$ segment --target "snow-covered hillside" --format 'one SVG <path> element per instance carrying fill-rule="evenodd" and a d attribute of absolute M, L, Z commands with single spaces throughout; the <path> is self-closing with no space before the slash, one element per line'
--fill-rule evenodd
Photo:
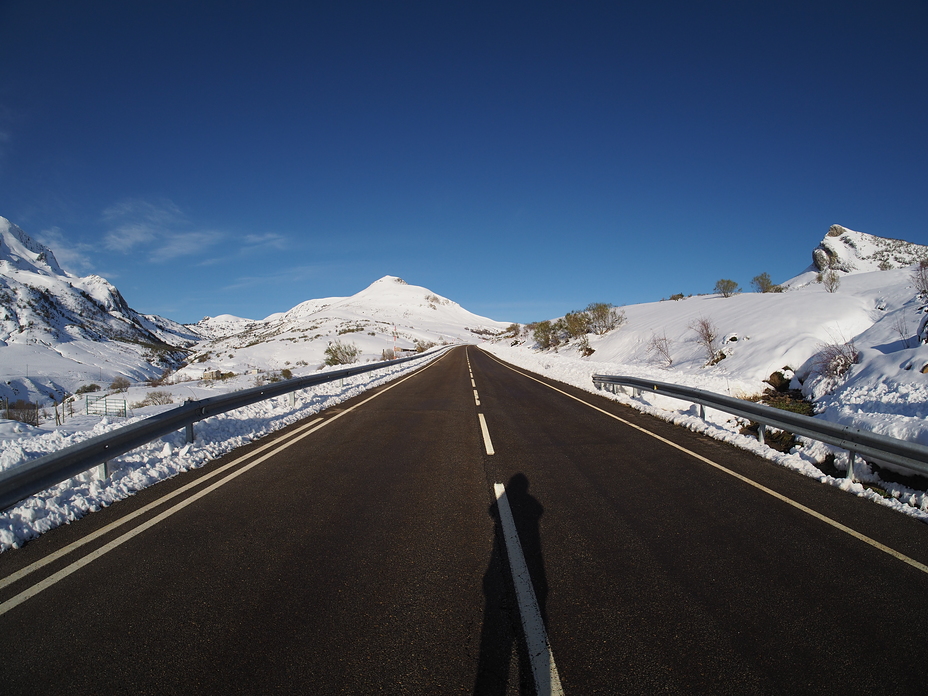
<path fill-rule="evenodd" d="M 906 268 L 926 258 L 926 247 L 901 240 L 885 238 L 848 229 L 840 225 L 832 225 L 822 242 L 813 251 L 813 265 L 819 271 L 833 269 L 845 272 L 863 272 Z"/>
<path fill-rule="evenodd" d="M 126 394 L 132 420 L 171 407 L 148 399 L 155 395 L 175 403 L 248 386 L 275 374 L 250 374 L 253 368 L 272 372 L 290 368 L 294 375 L 315 373 L 330 342 L 355 343 L 363 360 L 376 360 L 395 343 L 400 350 L 433 343 L 476 342 L 510 362 L 592 391 L 594 373 L 633 375 L 692 386 L 738 397 L 757 396 L 770 386 L 765 380 L 779 372 L 813 402 L 817 417 L 928 445 L 928 294 L 920 295 L 913 279 L 921 261 L 928 258 L 928 247 L 880 238 L 834 225 L 813 253 L 813 265 L 780 286 L 782 292 L 705 295 L 624 307 L 625 323 L 603 335 L 590 335 L 541 351 L 526 328 L 514 339 L 507 324 L 475 316 L 448 299 L 388 275 L 353 296 L 307 300 L 289 311 L 256 321 L 223 315 L 180 328 L 163 319 L 126 314 L 118 292 L 102 279 L 79 279 L 61 272 L 50 251 L 14 232 L 2 237 L 4 292 L 15 293 L 16 313 L 0 344 L 0 366 L 7 374 L 24 360 L 40 366 L 47 355 L 93 366 L 106 373 L 145 374 L 131 345 L 109 339 L 101 330 L 99 340 L 76 337 L 77 329 L 64 320 L 45 321 L 31 292 L 71 296 L 65 285 L 86 301 L 109 309 L 95 321 L 107 328 L 134 325 L 154 335 L 200 337 L 185 367 L 157 389 L 136 383 Z M 113 461 L 116 473 L 103 483 L 86 474 L 0 514 L 0 551 L 174 473 L 199 464 L 251 439 L 386 379 L 376 376 L 347 385 L 332 385 L 301 395 L 295 411 L 282 399 L 254 408 L 253 412 L 203 421 L 204 438 L 187 447 L 178 434 Z M 838 471 L 846 461 L 846 453 L 806 441 L 787 453 L 772 451 L 741 431 L 743 423 L 711 409 L 705 422 L 690 404 L 650 394 L 639 397 L 614 396 L 627 404 L 745 448 L 783 465 L 928 521 L 926 482 L 908 485 L 879 481 L 879 472 L 861 464 L 857 474 L 891 493 L 886 499 L 820 464 L 830 454 Z M 128 422 L 79 414 L 58 427 L 46 422 L 39 428 L 0 420 L 0 470 Z M 834 348 L 857 356 L 844 374 L 828 375 L 822 357 Z M 710 352 L 694 327 L 709 325 L 717 335 Z M 206 370 L 223 373 L 224 380 L 202 379 Z M 833 271 L 837 281 L 828 288 L 820 279 Z M 654 349 L 658 338 L 666 349 L 663 355 Z"/>
<path fill-rule="evenodd" d="M 180 362 L 184 356 L 182 349 L 199 340 L 199 336 L 177 323 L 160 317 L 141 315 L 130 308 L 116 288 L 100 276 L 79 277 L 66 272 L 59 265 L 52 250 L 38 243 L 15 225 L 0 216 L 0 377 L 0 397 L 36 400 L 59 399 L 82 381 L 111 379 L 119 374 L 132 380 L 147 379 Z"/>
<path fill-rule="evenodd" d="M 209 319 L 197 325 L 198 329 L 217 338 L 200 344 L 190 359 L 190 366 L 178 372 L 178 377 L 198 378 L 207 370 L 238 373 L 251 369 L 281 369 L 299 364 L 316 367 L 324 362 L 326 348 L 335 341 L 352 345 L 360 350 L 359 361 L 381 360 L 385 350 L 410 351 L 426 345 L 477 341 L 503 333 L 509 324 L 495 321 L 471 313 L 458 304 L 423 287 L 410 285 L 395 276 L 385 276 L 353 296 L 307 300 L 287 312 L 254 323 L 232 317 Z"/>
<path fill-rule="evenodd" d="M 705 295 L 624 307 L 626 324 L 604 336 L 588 335 L 584 339 L 593 353 L 584 357 L 582 339 L 541 351 L 527 330 L 519 342 L 498 342 L 490 349 L 505 359 L 532 370 L 593 391 L 591 378 L 594 373 L 626 375 L 682 384 L 737 397 L 761 396 L 772 374 L 778 371 L 811 401 L 819 418 L 928 445 L 928 347 L 925 343 L 928 314 L 928 296 L 919 293 L 913 279 L 922 259 L 928 259 L 928 247 L 876 237 L 834 225 L 813 253 L 814 260 L 828 259 L 782 284 L 782 292 Z M 700 430 L 707 428 L 695 418 L 690 404 L 648 394 L 639 399 L 616 398 Z M 824 446 L 814 445 L 790 455 L 766 452 L 772 458 L 819 477 L 822 471 L 806 465 L 830 453 Z M 741 426 L 724 414 L 711 414 L 709 433 L 751 449 L 760 449 L 748 436 L 737 435 Z M 829 374 L 827 356 L 837 353 L 857 357 L 844 374 Z M 710 354 L 696 327 L 709 324 L 717 338 Z M 830 291 L 819 279 L 822 272 L 835 271 L 838 285 Z M 919 506 L 928 510 L 928 496 L 919 497 Z M 847 454 L 836 452 L 839 469 Z"/>

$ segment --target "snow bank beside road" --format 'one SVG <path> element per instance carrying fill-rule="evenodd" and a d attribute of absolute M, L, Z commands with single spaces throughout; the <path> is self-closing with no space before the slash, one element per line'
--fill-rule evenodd
<path fill-rule="evenodd" d="M 99 480 L 95 471 L 86 472 L 26 500 L 0 514 L 0 552 L 19 546 L 45 532 L 107 506 L 155 483 L 203 465 L 241 446 L 400 377 L 440 357 L 444 352 L 437 355 L 298 391 L 295 408 L 290 406 L 290 395 L 279 396 L 233 411 L 205 419 L 195 424 L 196 442 L 187 445 L 182 430 L 155 440 L 110 462 L 111 474 L 106 480 Z M 3 421 L 0 427 L 0 470 L 6 470 L 43 455 L 125 426 L 176 406 L 170 405 L 145 408 L 144 415 L 126 419 L 117 419 L 86 416 L 71 420 L 65 426 L 46 431 L 10 421 Z M 32 436 L 25 434 L 25 429 L 34 432 Z"/>
<path fill-rule="evenodd" d="M 647 366 L 597 362 L 561 354 L 539 353 L 529 349 L 487 343 L 479 347 L 503 360 L 526 370 L 620 402 L 643 412 L 744 449 L 794 471 L 928 522 L 928 492 L 914 490 L 903 485 L 881 481 L 866 464 L 859 460 L 855 465 L 856 482 L 824 474 L 817 465 L 829 454 L 834 454 L 836 467 L 847 469 L 847 453 L 824 444 L 803 439 L 801 446 L 788 453 L 781 453 L 761 444 L 753 437 L 739 434 L 743 423 L 731 415 L 714 409 L 706 409 L 706 420 L 699 417 L 697 405 L 660 395 L 645 393 L 636 398 L 597 390 L 592 381 L 592 374 L 606 374 L 631 376 L 665 382 L 684 383 L 688 386 L 737 397 L 749 395 L 758 392 L 756 383 L 748 380 L 737 380 L 718 373 L 705 372 L 700 375 L 686 374 L 685 382 L 675 379 L 673 373 Z M 876 483 L 893 497 L 885 498 L 866 487 L 866 483 Z"/>

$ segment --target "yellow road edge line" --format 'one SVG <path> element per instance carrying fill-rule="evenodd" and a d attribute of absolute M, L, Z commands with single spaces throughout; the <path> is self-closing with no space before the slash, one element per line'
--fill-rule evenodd
<path fill-rule="evenodd" d="M 303 426 L 299 430 L 318 424 L 305 432 L 289 437 L 282 444 L 278 439 L 266 445 L 169 494 L 77 541 L 3 579 L 0 589 L 18 580 L 100 536 L 126 523 L 215 476 L 267 449 L 279 445 L 278 449 L 263 456 L 212 485 L 117 538 L 83 558 L 74 562 L 40 582 L 0 604 L 1 615 L 72 573 L 202 497 L 332 422 L 383 394 L 440 361 L 448 352 L 409 375 L 389 384 L 375 394 L 326 420 L 318 418 Z"/>
<path fill-rule="evenodd" d="M 501 365 L 614 419 L 628 426 L 652 437 L 713 467 L 827 524 L 899 560 L 928 575 L 928 566 L 871 538 L 847 526 L 732 470 L 648 430 L 553 386 L 505 363 L 490 353 L 482 351 Z"/>

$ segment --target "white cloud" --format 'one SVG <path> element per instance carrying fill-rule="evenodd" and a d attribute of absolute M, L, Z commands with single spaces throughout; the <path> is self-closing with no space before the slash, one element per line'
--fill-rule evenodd
<path fill-rule="evenodd" d="M 156 229 L 143 223 L 127 223 L 109 231 L 104 238 L 104 244 L 108 249 L 125 253 L 140 245 L 148 244 L 156 238 Z"/>
<path fill-rule="evenodd" d="M 242 250 L 249 252 L 264 249 L 285 250 L 288 241 L 285 236 L 275 233 L 266 233 L 262 234 L 248 234 L 244 236 Z"/>
<path fill-rule="evenodd" d="M 89 254 L 94 250 L 92 245 L 69 240 L 59 227 L 53 227 L 36 234 L 37 241 L 51 249 L 60 265 L 67 271 L 76 275 L 83 275 L 93 272 L 94 267 Z"/>
<path fill-rule="evenodd" d="M 136 198 L 123 200 L 103 210 L 103 219 L 111 228 L 104 237 L 104 244 L 109 250 L 126 253 L 138 250 L 147 254 L 150 261 L 158 263 L 186 256 L 196 256 L 222 239 L 224 235 L 219 231 L 195 229 L 183 211 L 170 200 L 150 201 Z"/>
<path fill-rule="evenodd" d="M 222 233 L 213 231 L 198 231 L 175 234 L 168 234 L 158 240 L 158 244 L 151 253 L 151 259 L 156 262 L 161 262 L 184 256 L 192 256 L 202 252 L 219 241 L 223 237 Z"/>
<path fill-rule="evenodd" d="M 262 286 L 285 285 L 292 285 L 300 283 L 317 276 L 324 268 L 318 265 L 306 265 L 274 270 L 273 274 L 258 276 L 244 276 L 237 279 L 232 283 L 222 288 L 228 291 Z"/>

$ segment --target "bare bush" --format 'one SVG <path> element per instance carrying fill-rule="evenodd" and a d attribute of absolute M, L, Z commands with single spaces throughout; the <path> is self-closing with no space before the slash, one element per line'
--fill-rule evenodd
<path fill-rule="evenodd" d="M 911 276 L 916 292 L 921 295 L 928 295 L 928 259 L 922 259 L 913 272 Z"/>
<path fill-rule="evenodd" d="M 852 340 L 841 343 L 826 344 L 821 347 L 814 364 L 819 373 L 826 377 L 833 378 L 843 376 L 859 359 L 859 353 Z"/>
<path fill-rule="evenodd" d="M 910 348 L 910 337 L 908 327 L 904 313 L 900 311 L 895 315 L 893 323 L 893 329 L 900 337 L 903 343 L 904 348 Z"/>
<path fill-rule="evenodd" d="M 163 371 L 160 376 L 152 378 L 148 380 L 148 386 L 153 387 L 161 386 L 165 384 L 170 384 L 170 379 L 173 374 L 173 370 L 169 368 Z"/>
<path fill-rule="evenodd" d="M 19 399 L 12 403 L 7 402 L 4 412 L 4 418 L 21 422 L 36 427 L 40 425 L 40 412 L 38 404 L 33 403 L 27 400 Z"/>
<path fill-rule="evenodd" d="M 668 368 L 672 366 L 673 362 L 672 352 L 671 354 L 672 343 L 665 333 L 660 335 L 654 333 L 651 338 L 647 346 L 647 351 L 652 361 L 662 364 Z"/>
<path fill-rule="evenodd" d="M 830 293 L 835 293 L 838 289 L 840 285 L 840 276 L 835 270 L 829 270 L 818 273 L 816 280 L 824 285 L 826 291 Z"/>
<path fill-rule="evenodd" d="M 125 377 L 120 375 L 115 378 L 110 385 L 109 389 L 117 393 L 118 393 L 127 391 L 131 385 L 130 381 Z"/>
<path fill-rule="evenodd" d="M 595 351 L 590 345 L 588 336 L 584 335 L 578 340 L 577 346 L 579 351 L 583 357 L 588 357 L 592 355 Z"/>
<path fill-rule="evenodd" d="M 697 342 L 705 351 L 707 364 L 712 364 L 717 361 L 718 355 L 717 343 L 719 335 L 719 331 L 712 321 L 712 320 L 706 317 L 699 317 L 689 324 L 689 328 L 695 332 L 697 337 Z"/>
<path fill-rule="evenodd" d="M 166 405 L 174 403 L 173 396 L 170 392 L 157 390 L 148 393 L 142 401 L 136 402 L 131 405 L 133 409 L 156 405 Z"/>

